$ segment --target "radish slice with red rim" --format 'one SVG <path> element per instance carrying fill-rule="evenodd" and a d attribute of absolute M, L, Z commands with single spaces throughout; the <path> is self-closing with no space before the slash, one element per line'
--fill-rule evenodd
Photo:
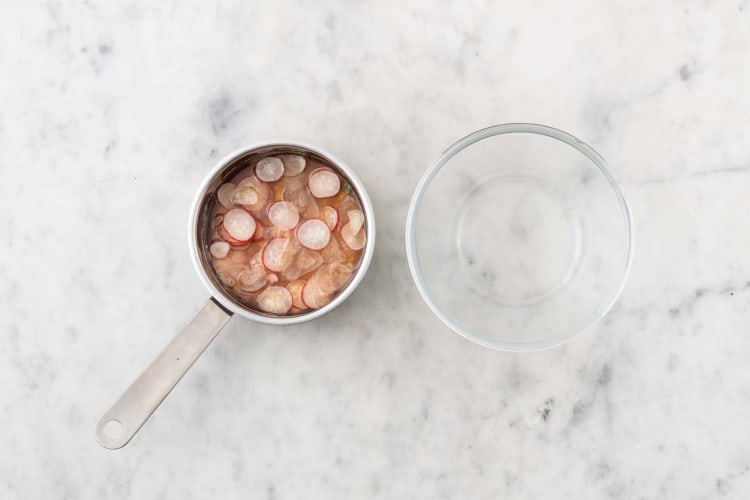
<path fill-rule="evenodd" d="M 232 183 L 224 183 L 217 191 L 217 198 L 220 204 L 224 207 L 228 209 L 232 209 L 235 205 L 233 199 L 234 193 L 236 189 L 236 185 Z"/>
<path fill-rule="evenodd" d="M 305 158 L 301 156 L 297 155 L 287 154 L 289 155 L 281 155 L 280 157 L 283 163 L 284 167 L 284 176 L 295 176 L 301 173 L 305 168 L 307 162 Z"/>
<path fill-rule="evenodd" d="M 331 231 L 333 231 L 338 223 L 338 212 L 334 208 L 330 206 L 322 207 L 321 214 L 321 219 L 324 221 Z"/>
<path fill-rule="evenodd" d="M 313 309 L 317 309 L 325 305 L 330 302 L 331 298 L 329 294 L 323 293 L 317 284 L 315 279 L 311 278 L 303 287 L 301 297 L 304 304 L 308 307 Z"/>
<path fill-rule="evenodd" d="M 312 250 L 321 250 L 327 245 L 330 240 L 330 230 L 326 224 L 326 223 L 319 219 L 309 219 L 298 226 L 296 233 L 297 240 L 304 246 Z"/>
<path fill-rule="evenodd" d="M 302 297 L 302 291 L 307 281 L 301 280 L 295 280 L 286 285 L 288 290 L 289 290 L 292 297 L 292 303 L 295 308 L 302 310 L 307 309 L 308 306 L 303 302 Z"/>
<path fill-rule="evenodd" d="M 272 182 L 281 178 L 284 172 L 284 165 L 280 159 L 275 157 L 267 157 L 258 161 L 255 171 L 259 180 L 266 182 Z"/>
<path fill-rule="evenodd" d="M 362 227 L 356 232 L 354 232 L 353 222 L 349 222 L 342 227 L 341 232 L 341 236 L 345 244 L 352 250 L 357 251 L 363 249 L 366 243 L 366 231 Z"/>
<path fill-rule="evenodd" d="M 335 262 L 326 265 L 318 269 L 315 274 L 310 280 L 315 282 L 323 294 L 333 294 L 342 288 L 348 283 L 354 272 L 354 268 L 351 264 L 339 262 Z"/>
<path fill-rule="evenodd" d="M 262 310 L 269 313 L 280 315 L 288 312 L 292 305 L 292 298 L 291 294 L 287 288 L 279 286 L 270 286 L 258 295 L 257 299 L 258 307 Z"/>
<path fill-rule="evenodd" d="M 214 258 L 218 259 L 222 259 L 226 258 L 229 253 L 230 249 L 230 244 L 224 241 L 216 241 L 210 245 L 209 249 L 210 253 Z"/>
<path fill-rule="evenodd" d="M 281 201 L 271 204 L 268 210 L 269 219 L 274 226 L 282 230 L 290 230 L 297 226 L 299 219 L 299 214 L 295 206 L 291 203 L 284 201 Z"/>
<path fill-rule="evenodd" d="M 300 247 L 295 244 L 294 240 L 287 238 L 275 238 L 264 247 L 262 259 L 263 264 L 269 271 L 276 272 L 283 272 L 293 261 L 293 259 Z"/>
<path fill-rule="evenodd" d="M 324 198 L 332 196 L 339 192 L 341 184 L 339 176 L 334 172 L 327 168 L 319 168 L 312 172 L 309 177 L 308 184 L 311 194 L 317 198 Z"/>
<path fill-rule="evenodd" d="M 348 215 L 349 224 L 351 224 L 351 229 L 352 233 L 357 233 L 361 229 L 364 224 L 365 220 L 363 212 L 360 210 L 349 210 Z"/>
<path fill-rule="evenodd" d="M 256 229 L 256 222 L 250 214 L 241 208 L 235 208 L 226 213 L 223 220 L 222 226 L 231 238 L 241 243 L 247 242 L 254 236 Z"/>

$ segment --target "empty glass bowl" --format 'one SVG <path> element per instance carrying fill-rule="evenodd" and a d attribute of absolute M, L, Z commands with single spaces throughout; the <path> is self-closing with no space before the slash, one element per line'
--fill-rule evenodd
<path fill-rule="evenodd" d="M 618 184 L 606 168 L 604 160 L 594 150 L 576 138 L 555 128 L 531 124 L 504 124 L 476 131 L 448 148 L 427 171 L 416 189 L 409 211 L 406 232 L 408 262 L 419 291 L 433 312 L 458 334 L 485 346 L 508 351 L 537 350 L 559 345 L 587 329 L 606 314 L 622 291 L 632 262 L 634 237 L 630 211 Z"/>

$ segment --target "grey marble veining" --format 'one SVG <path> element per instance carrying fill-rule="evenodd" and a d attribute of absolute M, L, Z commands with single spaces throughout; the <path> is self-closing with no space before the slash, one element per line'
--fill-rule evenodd
<path fill-rule="evenodd" d="M 546 498 L 683 499 L 746 498 L 750 492 L 750 449 L 746 439 L 750 396 L 748 309 L 750 302 L 750 122 L 749 6 L 745 0 L 713 3 L 584 1 L 555 5 L 492 2 L 330 3 L 328 7 L 292 2 L 226 2 L 4 2 L 0 7 L 0 218 L 0 498 L 8 498 L 384 498 Z M 632 275 L 618 305 L 600 324 L 565 347 L 531 354 L 497 353 L 466 342 L 434 318 L 412 285 L 404 252 L 403 231 L 410 196 L 426 166 L 449 144 L 481 126 L 512 121 L 538 122 L 561 128 L 587 141 L 609 161 L 631 202 L 638 235 Z M 201 178 L 221 156 L 243 144 L 270 138 L 292 138 L 321 145 L 354 166 L 368 190 L 376 210 L 379 235 L 371 271 L 349 301 L 318 322 L 281 329 L 234 319 L 130 444 L 116 453 L 100 448 L 92 435 L 98 418 L 207 298 L 191 266 L 186 245 L 187 211 Z"/>

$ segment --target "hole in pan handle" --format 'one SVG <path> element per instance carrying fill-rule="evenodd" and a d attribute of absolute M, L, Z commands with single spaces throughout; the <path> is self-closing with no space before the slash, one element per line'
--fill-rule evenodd
<path fill-rule="evenodd" d="M 102 417 L 96 427 L 96 437 L 99 444 L 108 449 L 118 449 L 127 444 L 226 324 L 233 314 L 221 306 L 212 297 L 205 305 L 134 382 Z"/>

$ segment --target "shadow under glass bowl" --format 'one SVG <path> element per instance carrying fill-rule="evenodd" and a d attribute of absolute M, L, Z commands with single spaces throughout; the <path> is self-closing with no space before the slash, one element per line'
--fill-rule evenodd
<path fill-rule="evenodd" d="M 629 207 L 617 183 L 606 167 L 603 158 L 582 141 L 557 129 L 535 124 L 504 124 L 479 130 L 453 144 L 431 165 L 416 188 L 408 214 L 406 233 L 407 256 L 416 285 L 430 308 L 448 326 L 466 338 L 488 347 L 509 351 L 532 351 L 557 346 L 589 328 L 606 314 L 622 292 L 632 262 L 634 235 Z"/>

